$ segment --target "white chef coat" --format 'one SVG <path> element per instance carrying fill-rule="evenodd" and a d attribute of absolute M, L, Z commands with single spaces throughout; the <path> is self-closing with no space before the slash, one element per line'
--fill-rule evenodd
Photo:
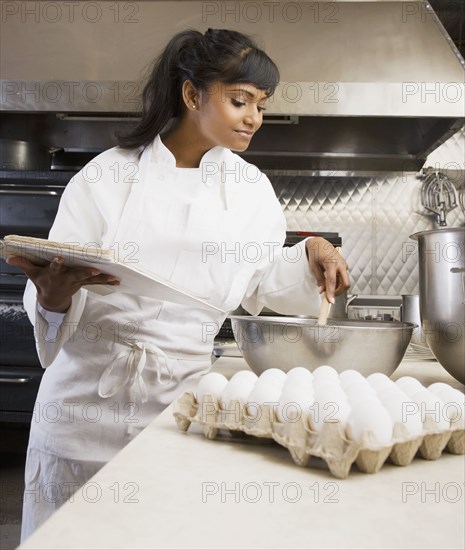
<path fill-rule="evenodd" d="M 198 168 L 178 168 L 174 157 L 158 136 L 143 152 L 113 148 L 99 155 L 77 174 L 66 187 L 49 239 L 82 245 L 92 243 L 119 252 L 119 260 L 136 260 L 138 266 L 184 287 L 226 311 L 232 311 L 242 304 L 251 314 L 258 314 L 264 306 L 285 314 L 318 314 L 320 300 L 316 280 L 309 268 L 303 242 L 283 251 L 286 225 L 285 218 L 268 178 L 255 167 L 227 149 L 217 146 L 205 153 Z M 193 388 L 200 376 L 209 370 L 213 340 L 227 315 L 201 308 L 190 307 L 116 291 L 105 297 L 83 288 L 73 296 L 71 305 L 55 335 L 38 309 L 34 285 L 29 280 L 24 297 L 25 308 L 35 329 L 38 354 L 45 371 L 39 391 L 31 431 L 31 446 L 69 459 L 107 461 L 182 392 Z"/>
<path fill-rule="evenodd" d="M 136 266 L 150 271 L 183 287 L 227 312 L 242 304 L 254 316 L 265 306 L 283 314 L 318 314 L 320 301 L 316 280 L 308 265 L 304 242 L 283 250 L 286 226 L 285 218 L 268 178 L 255 167 L 225 148 L 215 147 L 205 153 L 198 168 L 178 168 L 174 157 L 158 135 L 151 145 L 143 150 L 131 151 L 113 148 L 97 156 L 70 181 L 65 190 L 49 238 L 53 240 L 112 249 L 120 261 L 137 261 Z M 38 305 L 35 286 L 29 280 L 24 295 L 24 305 L 34 329 L 38 354 L 45 371 L 39 390 L 32 420 L 25 475 L 22 540 L 35 530 L 66 498 L 66 490 L 80 486 L 182 392 L 194 389 L 200 378 L 210 369 L 213 340 L 227 315 L 202 308 L 189 307 L 118 291 L 103 296 L 82 287 L 73 297 L 71 306 L 65 315 L 47 313 Z M 59 498 L 53 500 L 44 497 L 50 488 L 59 488 Z"/>

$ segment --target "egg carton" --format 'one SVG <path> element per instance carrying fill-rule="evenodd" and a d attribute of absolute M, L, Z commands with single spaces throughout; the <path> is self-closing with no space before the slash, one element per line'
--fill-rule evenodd
<path fill-rule="evenodd" d="M 392 437 L 388 445 L 380 445 L 374 433 L 368 430 L 363 432 L 357 440 L 352 437 L 346 425 L 339 421 L 325 421 L 318 430 L 307 415 L 301 415 L 290 421 L 282 421 L 277 413 L 277 405 L 267 402 L 259 403 L 241 400 L 231 400 L 227 406 L 213 392 L 197 395 L 193 392 L 186 392 L 177 399 L 174 405 L 174 415 L 178 428 L 183 431 L 187 431 L 192 422 L 201 425 L 206 438 L 215 439 L 219 430 L 239 431 L 260 438 L 269 438 L 288 449 L 294 462 L 301 466 L 308 466 L 312 456 L 323 459 L 331 473 L 337 478 L 347 478 L 354 462 L 363 473 L 377 473 L 387 460 L 398 466 L 408 466 L 417 455 L 428 460 L 437 460 L 446 448 L 452 454 L 465 455 L 465 431 L 463 427 L 463 418 L 458 422 L 451 422 L 446 429 L 439 429 L 434 415 L 425 414 L 422 420 L 422 432 L 413 438 L 404 422 L 392 422 Z M 426 399 L 425 407 L 429 405 Z"/>

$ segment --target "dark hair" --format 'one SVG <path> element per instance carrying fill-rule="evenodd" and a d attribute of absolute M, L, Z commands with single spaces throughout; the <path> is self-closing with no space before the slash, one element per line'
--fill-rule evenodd
<path fill-rule="evenodd" d="M 180 116 L 183 108 L 182 83 L 188 79 L 200 91 L 207 91 L 210 85 L 218 81 L 226 84 L 239 82 L 249 83 L 266 92 L 268 96 L 272 95 L 279 81 L 279 71 L 275 64 L 256 44 L 250 37 L 235 31 L 223 29 L 209 29 L 203 34 L 195 30 L 182 31 L 173 37 L 156 60 L 142 94 L 142 117 L 135 127 L 124 133 L 117 134 L 118 146 L 129 149 L 147 145 L 159 134 L 172 118 Z"/>

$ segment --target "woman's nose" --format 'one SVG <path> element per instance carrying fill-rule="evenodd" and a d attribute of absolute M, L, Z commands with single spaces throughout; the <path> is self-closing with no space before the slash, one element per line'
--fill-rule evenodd
<path fill-rule="evenodd" d="M 260 112 L 256 106 L 252 106 L 248 111 L 244 119 L 244 122 L 249 125 L 251 125 L 256 129 L 261 125 L 262 121 L 262 113 Z"/>

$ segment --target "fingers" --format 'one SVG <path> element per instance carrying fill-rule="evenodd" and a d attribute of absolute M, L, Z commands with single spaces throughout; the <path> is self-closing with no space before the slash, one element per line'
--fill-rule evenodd
<path fill-rule="evenodd" d="M 336 295 L 338 295 L 343 292 L 349 289 L 351 284 L 350 279 L 348 271 L 348 266 L 346 262 L 344 262 L 344 267 L 340 269 L 339 276 L 340 274 L 339 286 L 336 290 Z"/>
<path fill-rule="evenodd" d="M 320 265 L 316 264 L 317 265 L 314 265 L 312 270 L 315 276 L 320 293 L 324 291 L 326 288 L 326 280 L 324 270 L 322 269 Z"/>
<path fill-rule="evenodd" d="M 23 271 L 30 278 L 37 270 L 38 266 L 37 266 L 25 258 L 18 256 L 13 256 L 6 259 L 6 263 L 10 265 L 17 267 Z"/>
<path fill-rule="evenodd" d="M 92 285 L 96 284 L 109 285 L 107 284 L 115 285 L 119 285 L 120 281 L 114 277 L 110 275 L 104 274 L 99 274 L 101 275 L 92 276 L 81 280 L 81 285 Z"/>
<path fill-rule="evenodd" d="M 40 272 L 48 269 L 52 279 L 63 280 L 64 277 L 72 283 L 81 286 L 91 284 L 107 284 L 116 285 L 121 284 L 119 280 L 113 276 L 108 274 L 102 274 L 100 270 L 95 268 L 69 268 L 64 265 L 64 259 L 56 256 L 48 266 L 37 266 L 25 258 L 17 256 L 12 256 L 6 260 L 9 265 L 13 265 L 24 271 L 28 278 L 35 281 Z"/>
<path fill-rule="evenodd" d="M 341 260 L 338 261 L 334 269 L 334 273 L 329 274 L 327 277 L 327 287 L 326 292 L 328 296 L 329 293 L 328 300 L 334 304 L 334 297 L 338 296 L 347 290 L 350 286 L 350 280 L 347 269 L 347 264 L 341 256 Z M 330 271 L 331 267 L 327 270 Z"/>
<path fill-rule="evenodd" d="M 315 238 L 308 242 L 307 248 L 309 264 L 315 276 L 320 292 L 324 290 L 328 301 L 333 304 L 335 303 L 335 297 L 341 294 L 350 287 L 350 282 L 347 262 L 331 244 L 324 239 Z"/>
<path fill-rule="evenodd" d="M 50 263 L 50 270 L 53 275 L 60 275 L 61 272 L 66 273 L 72 282 L 77 283 L 81 286 L 91 284 L 111 284 L 115 285 L 119 284 L 119 280 L 113 276 L 108 274 L 102 274 L 100 270 L 96 268 L 67 268 L 64 264 L 64 259 L 61 257 L 57 257 Z"/>
<path fill-rule="evenodd" d="M 306 246 L 306 251 L 309 264 L 311 270 L 315 276 L 320 293 L 326 289 L 326 285 L 325 268 L 322 259 L 326 253 L 326 244 L 334 250 L 328 241 L 318 238 L 308 239 Z"/>

